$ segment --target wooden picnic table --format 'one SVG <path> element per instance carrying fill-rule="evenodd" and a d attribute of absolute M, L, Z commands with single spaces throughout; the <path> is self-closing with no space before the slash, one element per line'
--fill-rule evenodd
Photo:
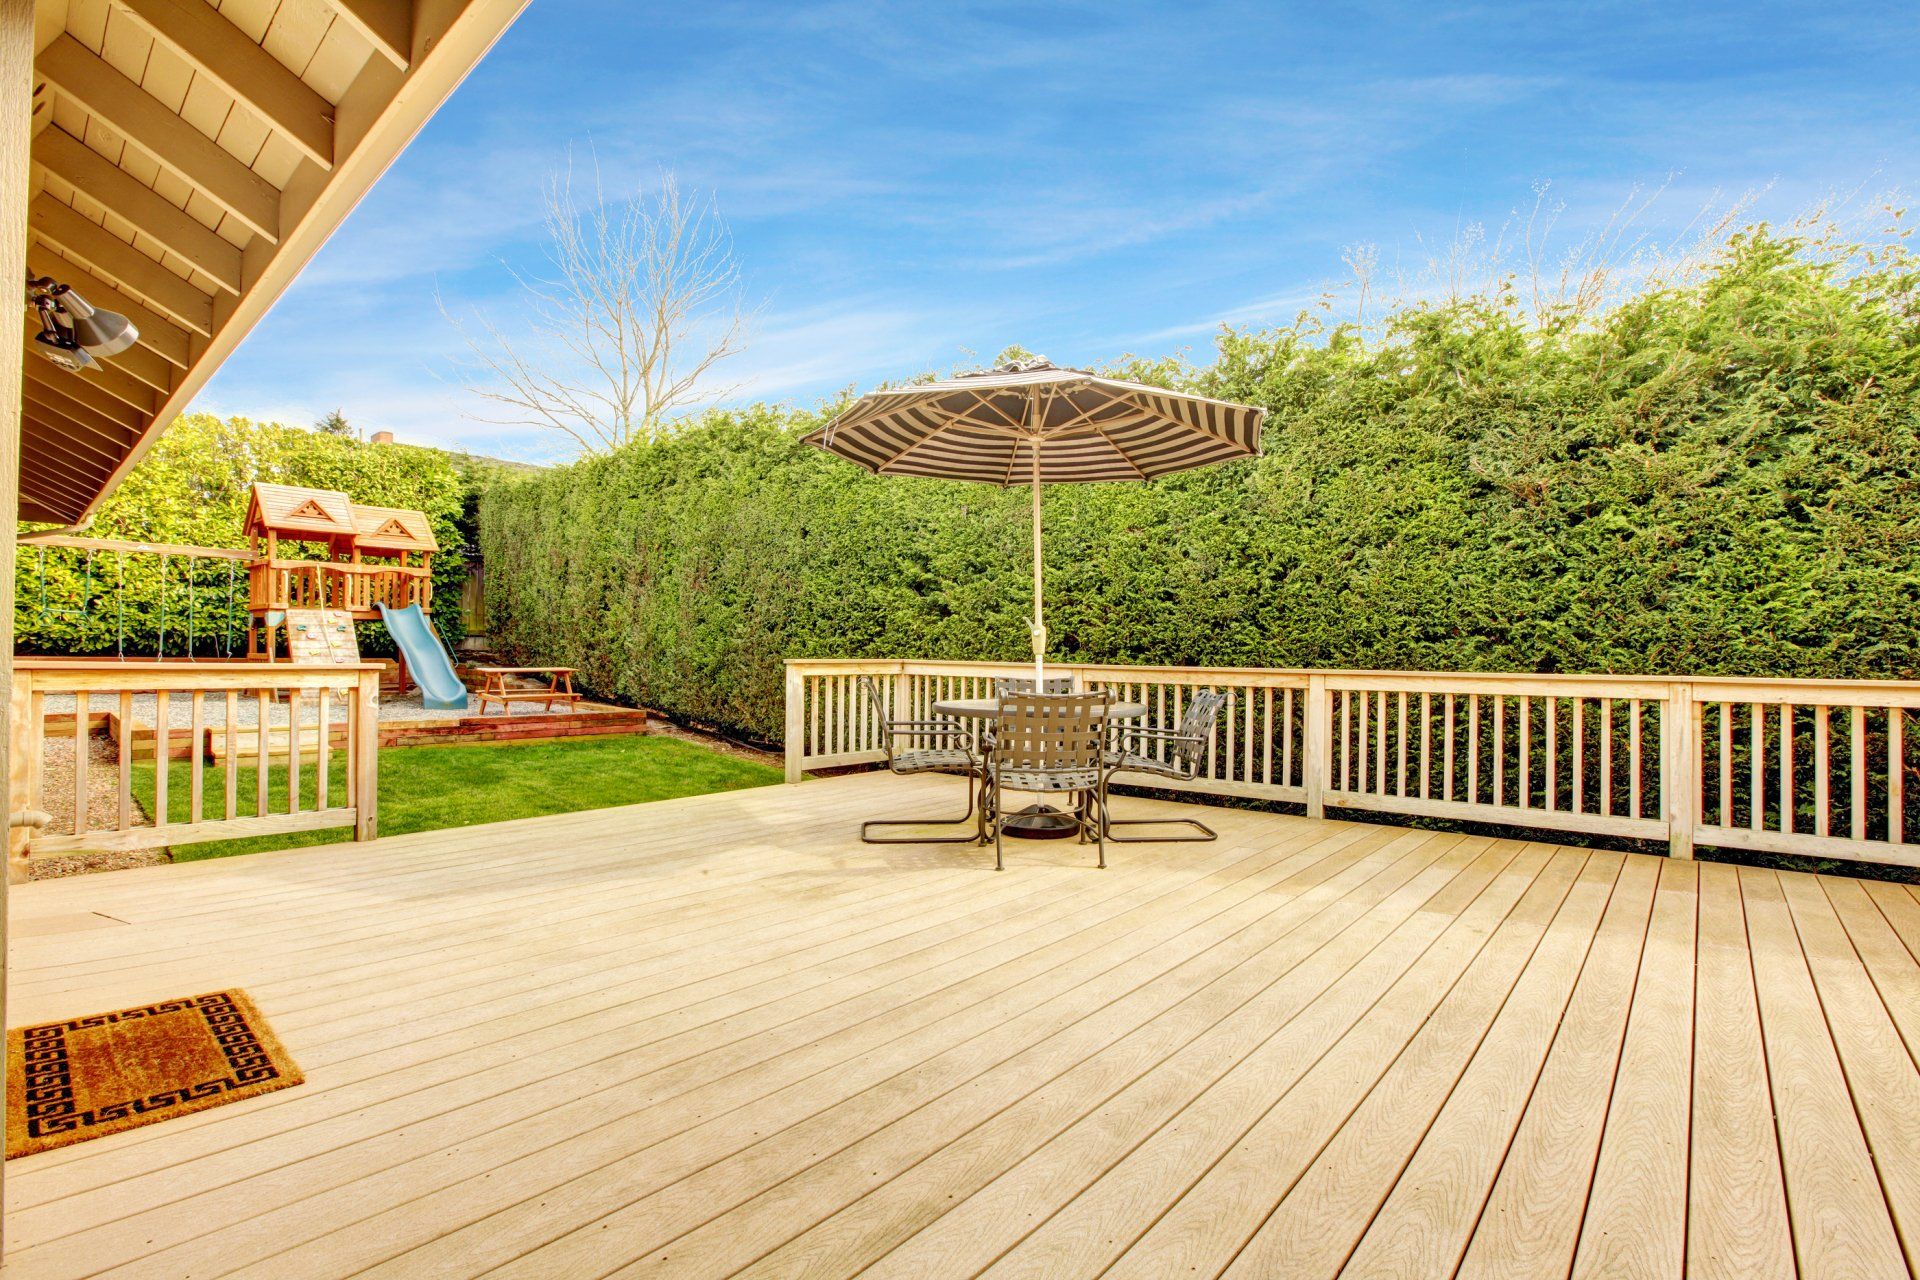
<path fill-rule="evenodd" d="M 570 706 L 582 698 L 572 688 L 571 677 L 575 669 L 563 667 L 482 666 L 475 669 L 483 678 L 478 697 L 480 714 L 485 715 L 488 702 L 499 701 L 505 714 L 511 714 L 511 703 L 515 701 L 542 701 L 549 712 L 556 702 Z M 517 676 L 544 676 L 548 679 L 546 689 L 528 689 L 509 687 L 508 680 Z"/>

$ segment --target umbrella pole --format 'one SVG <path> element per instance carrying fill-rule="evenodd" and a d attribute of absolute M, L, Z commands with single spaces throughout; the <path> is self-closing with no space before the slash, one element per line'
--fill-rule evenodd
<path fill-rule="evenodd" d="M 1034 660 L 1035 692 L 1044 690 L 1044 656 L 1047 640 L 1043 609 L 1042 506 L 1040 442 L 1037 438 L 1031 442 L 1032 456 L 1031 490 L 1032 494 L 1033 578 L 1033 615 L 1030 625 L 1032 648 Z"/>

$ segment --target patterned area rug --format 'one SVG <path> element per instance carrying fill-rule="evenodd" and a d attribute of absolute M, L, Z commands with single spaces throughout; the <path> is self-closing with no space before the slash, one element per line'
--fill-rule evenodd
<path fill-rule="evenodd" d="M 303 1077 L 245 991 L 231 989 L 7 1032 L 6 1157 L 11 1158 L 105 1135 L 301 1083 Z"/>

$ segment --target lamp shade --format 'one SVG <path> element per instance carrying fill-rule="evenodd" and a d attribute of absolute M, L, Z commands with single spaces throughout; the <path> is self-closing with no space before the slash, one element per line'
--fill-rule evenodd
<path fill-rule="evenodd" d="M 139 334 L 136 326 L 125 316 L 115 312 L 94 308 L 69 288 L 61 298 L 61 304 L 68 314 L 75 342 L 83 349 L 94 356 L 109 357 L 125 351 L 137 341 Z"/>

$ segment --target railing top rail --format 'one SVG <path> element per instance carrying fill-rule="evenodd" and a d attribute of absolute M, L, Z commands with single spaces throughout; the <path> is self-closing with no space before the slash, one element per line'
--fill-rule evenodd
<path fill-rule="evenodd" d="M 1394 688 L 1414 688 L 1414 681 L 1449 685 L 1519 683 L 1618 688 L 1653 688 L 1683 682 L 1733 701 L 1760 700 L 1802 690 L 1812 702 L 1821 691 L 1912 695 L 1920 690 L 1920 682 L 1891 679 L 1854 679 L 1604 673 L 1449 672 L 1383 669 L 1203 667 L 1061 661 L 1048 661 L 1049 668 L 1065 671 L 1108 671 L 1186 677 L 1202 674 L 1219 679 L 1306 679 L 1317 676 L 1340 681 L 1394 682 Z M 786 666 L 849 674 L 889 672 L 903 674 L 931 673 L 986 674 L 1031 670 L 1031 662 L 894 658 L 787 658 Z"/>
<path fill-rule="evenodd" d="M 291 664 L 216 660 L 207 662 L 46 659 L 19 659 L 15 672 L 35 690 L 46 692 L 109 691 L 229 692 L 274 688 L 283 689 L 351 688 L 364 674 L 381 670 L 380 664 L 367 662 L 326 666 L 295 666 Z"/>
<path fill-rule="evenodd" d="M 428 576 L 432 570 L 415 565 L 385 564 L 354 564 L 343 561 L 327 561 L 311 559 L 276 559 L 269 560 L 255 560 L 252 566 L 274 569 L 317 569 L 348 574 L 370 575 L 390 573 L 412 576 Z"/>
<path fill-rule="evenodd" d="M 69 671 L 84 672 L 112 671 L 144 676 L 165 673 L 215 673 L 239 676 L 280 675 L 315 669 L 338 671 L 380 671 L 385 665 L 377 661 L 332 664 L 322 668 L 227 658 L 123 659 L 106 657 L 20 656 L 15 659 L 16 671 L 53 672 Z"/>

